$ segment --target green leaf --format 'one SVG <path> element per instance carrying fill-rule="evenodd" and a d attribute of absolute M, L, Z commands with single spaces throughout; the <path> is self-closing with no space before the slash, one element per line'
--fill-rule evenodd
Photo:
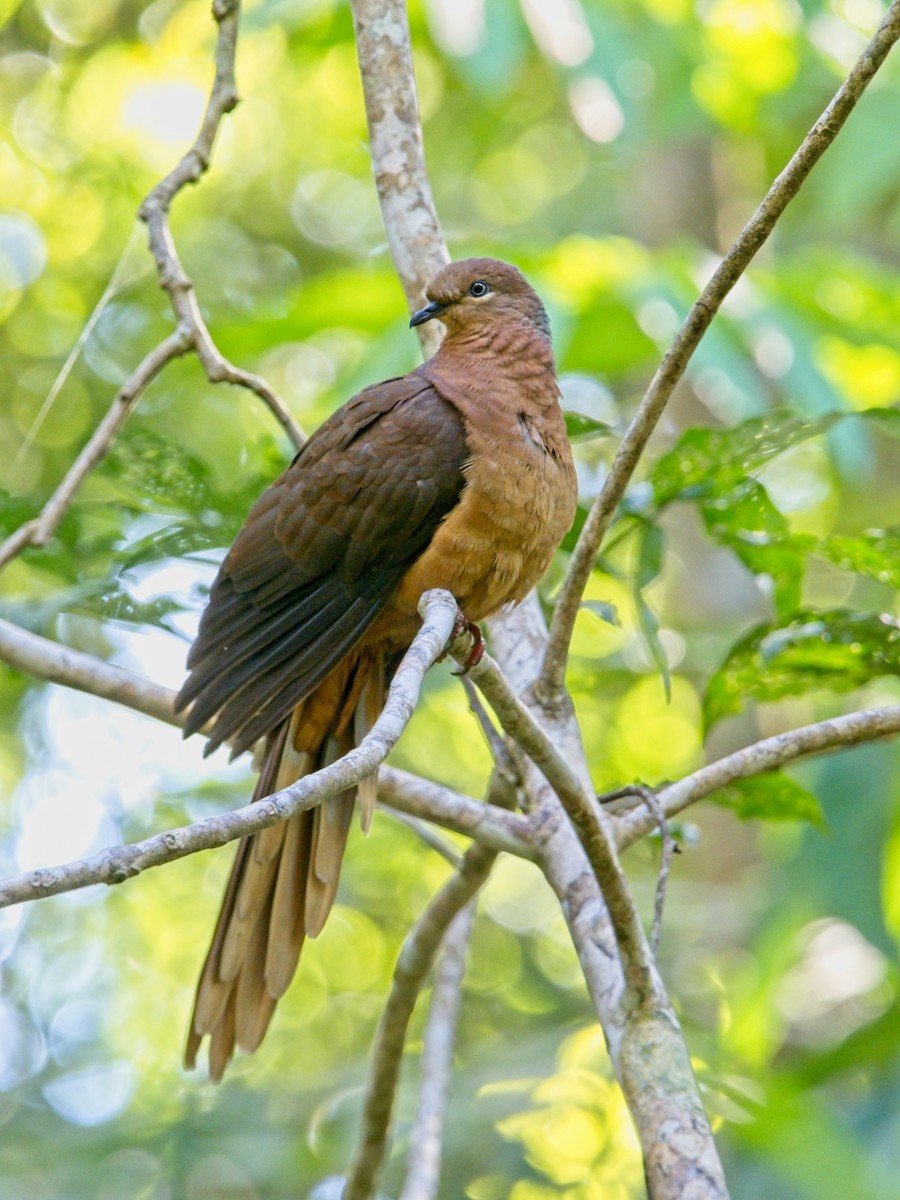
<path fill-rule="evenodd" d="M 205 523 L 177 522 L 130 542 L 118 555 L 118 566 L 124 570 L 139 564 L 146 564 L 168 558 L 188 558 L 200 552 L 221 546 L 226 537 L 217 526 L 209 529 Z"/>
<path fill-rule="evenodd" d="M 659 639 L 659 620 L 643 595 L 643 589 L 655 580 L 661 571 L 664 540 L 663 532 L 660 526 L 646 522 L 640 536 L 634 591 L 634 600 L 639 628 L 645 640 L 651 657 L 661 674 L 667 702 L 671 702 L 671 678 L 666 653 Z"/>
<path fill-rule="evenodd" d="M 821 540 L 817 547 L 817 553 L 840 567 L 872 578 L 887 584 L 896 589 L 900 589 L 900 524 L 883 530 L 870 530 L 863 534 L 854 536 L 834 535 Z"/>
<path fill-rule="evenodd" d="M 662 568 L 662 561 L 664 542 L 663 529 L 659 526 L 648 522 L 644 524 L 640 537 L 636 578 L 638 589 L 644 589 L 658 577 Z"/>
<path fill-rule="evenodd" d="M 771 501 L 764 487 L 753 479 L 745 478 L 730 493 L 717 495 L 701 501 L 700 510 L 708 532 L 715 541 L 732 550 L 753 573 L 768 575 L 772 581 L 776 609 L 781 616 L 786 617 L 798 608 L 807 553 L 816 546 L 815 539 L 808 535 L 793 535 L 787 520 Z"/>
<path fill-rule="evenodd" d="M 823 829 L 827 827 L 818 801 L 814 795 L 785 774 L 771 773 L 737 780 L 713 793 L 709 798 L 712 802 L 731 809 L 743 820 L 763 819 L 776 820 L 802 820 Z"/>
<path fill-rule="evenodd" d="M 900 436 L 900 407 L 893 406 L 884 408 L 870 408 L 854 414 L 861 417 L 874 424 L 883 431 L 894 436 Z"/>
<path fill-rule="evenodd" d="M 725 493 L 778 454 L 807 439 L 823 432 L 846 414 L 841 412 L 827 413 L 815 418 L 802 416 L 789 410 L 779 410 L 744 422 L 732 429 L 722 430 L 699 428 L 688 430 L 671 451 L 661 458 L 650 476 L 657 505 L 661 506 L 676 499 Z"/>
<path fill-rule="evenodd" d="M 138 624 L 153 625 L 181 635 L 177 628 L 167 619 L 174 613 L 182 613 L 185 606 L 170 597 L 162 596 L 140 602 L 116 584 L 99 593 L 65 605 L 63 610 L 75 613 L 104 619 Z"/>
<path fill-rule="evenodd" d="M 103 469 L 107 477 L 114 479 L 124 495 L 131 501 L 136 501 L 140 507 L 171 510 L 175 508 L 195 512 L 210 505 L 210 473 L 206 464 L 175 441 L 147 430 L 132 427 L 126 437 L 117 442 Z"/>
<path fill-rule="evenodd" d="M 704 702 L 704 715 L 707 728 L 723 717 L 738 711 L 748 699 L 763 702 L 820 689 L 842 692 L 856 688 L 881 675 L 900 675 L 900 623 L 890 615 L 836 609 L 799 611 L 788 623 L 763 624 L 753 629 L 736 644 L 709 683 Z"/>
<path fill-rule="evenodd" d="M 608 437 L 614 435 L 615 431 L 609 424 L 575 411 L 565 411 L 564 415 L 567 434 L 570 441 L 595 439 L 601 437 Z"/>
<path fill-rule="evenodd" d="M 610 625 L 617 627 L 621 627 L 621 622 L 616 605 L 610 602 L 598 600 L 586 600 L 581 603 L 580 607 L 587 609 L 593 613 L 602 621 Z"/>

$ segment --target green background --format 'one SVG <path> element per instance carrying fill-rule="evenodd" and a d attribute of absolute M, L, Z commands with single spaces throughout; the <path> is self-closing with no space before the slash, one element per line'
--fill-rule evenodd
<path fill-rule="evenodd" d="M 654 439 L 579 614 L 569 678 L 597 787 L 672 779 L 757 738 L 852 708 L 900 702 L 897 587 L 900 583 L 900 256 L 900 58 L 885 67 L 703 342 Z M 588 417 L 576 445 L 584 502 L 596 494 L 616 442 L 682 315 L 852 63 L 883 13 L 876 0 L 574 0 L 564 3 L 435 0 L 410 6 L 427 153 L 436 199 L 454 256 L 488 253 L 518 262 L 545 298 L 553 324 L 566 408 Z M 0 1197 L 19 1200 L 336 1197 L 357 1129 L 368 1046 L 402 936 L 450 868 L 384 813 L 368 839 L 352 835 L 338 906 L 254 1059 L 240 1059 L 219 1089 L 178 1067 L 187 1014 L 230 851 L 196 855 L 108 892 L 88 891 L 0 914 Z M 734 1196 L 764 1200 L 883 1200 L 896 1197 L 900 1130 L 900 755 L 887 743 L 823 759 L 687 812 L 669 893 L 660 964 L 682 1019 Z M 173 324 L 134 216 L 141 198 L 192 141 L 210 82 L 214 32 L 205 3 L 0 0 L 0 533 L 37 513 L 125 378 Z M 248 4 L 237 58 L 242 104 L 224 124 L 208 178 L 177 198 L 171 226 L 218 347 L 235 362 L 266 376 L 308 430 L 362 385 L 413 367 L 419 353 L 388 258 L 372 178 L 348 8 L 324 0 Z M 195 360 L 182 360 L 157 380 L 45 550 L 24 553 L 0 577 L 0 615 L 175 686 L 213 567 L 254 497 L 290 454 L 285 440 L 254 396 L 206 382 Z M 620 1200 L 644 1194 L 640 1162 L 559 910 L 535 867 L 504 859 L 484 892 L 466 979 L 441 1195 L 479 1200 Z M 0 668 L 0 866 L 3 874 L 74 857 L 245 802 L 252 784 L 246 759 L 232 766 L 143 718 Z M 458 684 L 438 668 L 394 761 L 480 796 L 489 763 Z M 412 1113 L 422 1013 L 413 1030 L 384 1194 L 397 1195 Z M 644 913 L 651 911 L 658 843 L 632 849 L 625 862 Z M 90 317 L 89 334 L 42 421 L 37 417 Z M 549 606 L 565 558 L 542 590 Z"/>

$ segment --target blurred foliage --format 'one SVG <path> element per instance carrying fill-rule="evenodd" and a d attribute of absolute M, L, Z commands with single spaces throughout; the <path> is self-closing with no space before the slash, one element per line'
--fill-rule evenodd
<path fill-rule="evenodd" d="M 696 353 L 601 556 L 576 627 L 570 678 L 597 787 L 674 778 L 752 739 L 860 705 L 897 702 L 900 475 L 900 169 L 895 140 L 900 64 L 891 59 Z M 423 0 L 410 6 L 428 154 L 437 201 L 455 254 L 494 253 L 520 262 L 549 304 L 586 509 L 660 355 L 712 266 L 821 110 L 882 14 L 878 0 L 470 0 Z M 335 1198 L 356 1130 L 367 1049 L 401 938 L 449 868 L 408 829 L 381 815 L 369 839 L 352 838 L 337 912 L 305 961 L 264 1048 L 216 1089 L 177 1068 L 182 1029 L 229 853 L 189 858 L 104 895 L 75 894 L 0 919 L 0 1195 L 48 1200 Z M 736 1196 L 769 1200 L 878 1200 L 896 1195 L 896 1147 L 900 1139 L 900 752 L 876 744 L 738 785 L 690 814 L 703 835 L 676 862 L 661 951 Z M 172 325 L 134 217 L 140 198 L 191 141 L 210 81 L 213 32 L 206 4 L 189 0 L 0 0 L 0 390 L 0 532 L 37 513 L 129 371 Z M 268 378 L 308 429 L 361 386 L 416 362 L 372 187 L 349 11 L 337 0 L 257 0 L 246 5 L 238 66 L 243 103 L 223 126 L 208 179 L 176 201 L 172 228 L 222 352 Z M 290 456 L 286 442 L 253 396 L 210 385 L 187 359 L 158 379 L 46 548 L 22 555 L 0 580 L 4 615 L 174 685 L 215 564 L 256 494 Z M 640 1163 L 556 902 L 530 864 L 503 861 L 485 892 L 467 975 L 442 1194 L 480 1200 L 589 1200 L 642 1195 Z M 250 774 L 125 711 L 0 670 L 0 864 L 5 872 L 66 859 L 246 800 Z M 395 761 L 480 795 L 489 764 L 457 684 L 436 671 Z M 395 1195 L 414 1110 L 413 1070 L 407 1071 L 385 1194 Z M 657 848 L 651 843 L 630 852 L 627 866 L 644 910 L 650 912 Z M 549 606 L 564 564 L 545 581 Z"/>

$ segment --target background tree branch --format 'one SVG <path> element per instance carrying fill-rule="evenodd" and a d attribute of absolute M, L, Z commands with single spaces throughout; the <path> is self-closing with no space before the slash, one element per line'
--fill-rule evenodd
<path fill-rule="evenodd" d="M 424 1033 L 420 1067 L 421 1072 L 416 1117 L 410 1136 L 406 1172 L 399 1200 L 432 1200 L 438 1193 L 447 1102 L 453 1063 L 453 1054 L 468 947 L 475 915 L 476 898 L 472 899 L 453 919 L 444 937 L 442 951 L 435 971 L 427 1021 Z"/>
<path fill-rule="evenodd" d="M 174 199 L 187 185 L 197 183 L 207 171 L 221 120 L 240 102 L 234 74 L 240 10 L 239 0 L 215 0 L 212 11 L 218 30 L 215 58 L 215 75 L 199 133 L 190 149 L 171 172 L 150 191 L 140 206 L 139 216 L 145 223 L 161 286 L 169 297 L 177 324 L 175 330 L 147 355 L 116 394 L 111 407 L 38 517 L 21 525 L 0 547 L 0 568 L 28 546 L 42 547 L 47 543 L 86 478 L 110 449 L 126 420 L 148 386 L 173 359 L 194 351 L 211 383 L 227 382 L 253 391 L 270 410 L 297 449 L 303 444 L 304 435 L 281 400 L 265 380 L 230 363 L 218 350 L 202 316 L 194 288 L 181 263 L 169 225 L 169 212 Z"/>
<path fill-rule="evenodd" d="M 372 162 L 385 228 L 393 260 L 411 312 L 421 307 L 425 287 L 450 257 L 441 232 L 427 171 L 410 43 L 409 24 L 405 0 L 351 0 L 357 54 L 365 99 Z M 443 334 L 434 321 L 416 328 L 425 357 L 432 355 Z"/>
<path fill-rule="evenodd" d="M 341 1200 L 368 1200 L 373 1195 L 384 1158 L 406 1036 L 417 999 L 448 931 L 487 879 L 496 858 L 496 852 L 476 844 L 466 851 L 458 868 L 433 899 L 406 938 L 395 968 L 393 984 L 376 1032 L 369 1078 L 366 1090 L 361 1137 Z M 433 1159 L 426 1170 L 434 1170 Z"/>
<path fill-rule="evenodd" d="M 606 1029 L 607 1005 L 598 1008 L 617 1075 L 623 1087 L 640 1135 L 651 1197 L 680 1197 L 699 1171 L 708 1186 L 702 1195 L 718 1198 L 727 1195 L 724 1179 L 675 1015 L 652 965 L 649 973 L 643 933 L 634 926 L 632 905 L 620 908 L 625 930 L 617 929 L 611 945 L 625 948 L 633 988 L 639 975 L 647 982 L 640 992 L 657 1006 L 654 1070 L 672 1069 L 678 1082 L 665 1097 L 657 1087 L 646 1088 L 631 1067 L 633 1049 L 638 1047 L 646 1018 L 643 1003 L 632 1003 L 620 1047 Z M 370 123 L 374 112 L 404 112 L 403 97 L 415 88 L 408 28 L 399 18 L 400 5 L 394 0 L 371 11 L 358 0 L 352 0 L 357 33 L 383 19 L 390 27 L 395 49 L 390 73 L 376 74 L 366 53 L 359 54 Z M 430 195 L 423 159 L 407 160 L 405 174 L 387 185 L 373 143 L 373 164 L 385 226 L 406 225 L 408 232 L 401 240 L 416 245 L 416 258 L 429 270 L 432 263 L 446 260 L 448 254 L 435 211 L 427 223 L 409 222 L 394 195 L 398 185 L 412 198 L 411 205 L 420 206 Z M 508 616 L 489 623 L 500 663 L 516 691 L 521 694 L 534 678 L 533 663 L 542 661 L 547 635 L 533 598 Z M 553 708 L 566 711 L 565 727 L 549 728 L 551 737 L 581 777 L 583 786 L 589 786 L 586 760 L 571 706 L 557 693 Z M 616 951 L 601 962 L 593 961 L 603 977 L 602 994 L 621 996 L 625 987 L 622 964 Z M 553 822 L 559 809 L 557 798 L 532 773 L 529 796 L 545 821 Z M 574 939 L 587 940 L 589 947 L 579 947 L 579 957 L 593 957 L 596 935 L 566 915 Z M 416 275 L 404 254 L 394 259 L 408 297 L 417 295 Z M 608 921 L 598 884 L 579 845 L 578 852 L 583 865 L 580 873 Z M 663 1161 L 657 1150 L 664 1140 L 679 1148 L 672 1161 Z M 537 706 L 534 714 L 547 726 L 548 711 Z M 358 1200 L 367 1194 L 361 1186 L 348 1194 Z M 417 113 L 406 108 L 408 119 L 417 121 Z"/>
<path fill-rule="evenodd" d="M 577 612 L 601 544 L 652 433 L 693 354 L 717 312 L 825 151 L 833 142 L 900 35 L 900 0 L 894 0 L 876 31 L 826 109 L 804 139 L 698 297 L 659 366 L 621 442 L 603 486 L 581 530 L 562 586 L 557 596 L 537 688 L 551 700 L 563 691 L 566 664 Z"/>
<path fill-rule="evenodd" d="M 841 715 L 769 737 L 706 765 L 680 780 L 661 789 L 656 796 L 665 814 L 670 817 L 735 780 L 770 772 L 797 759 L 900 734 L 900 706 L 889 706 Z M 623 849 L 643 837 L 657 825 L 656 817 L 639 808 L 618 818 L 616 822 L 618 844 Z"/>

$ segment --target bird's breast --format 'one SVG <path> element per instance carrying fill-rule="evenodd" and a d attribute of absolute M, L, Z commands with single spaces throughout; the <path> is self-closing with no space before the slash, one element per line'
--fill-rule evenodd
<path fill-rule="evenodd" d="M 414 613 L 423 590 L 440 587 L 451 591 L 470 621 L 493 615 L 509 603 L 520 601 L 543 575 L 559 542 L 572 524 L 575 508 L 575 475 L 561 415 L 555 405 L 548 419 L 540 420 L 513 411 L 467 429 L 471 457 L 465 469 L 466 481 L 460 500 L 438 528 L 428 548 L 405 575 L 391 607 Z"/>

